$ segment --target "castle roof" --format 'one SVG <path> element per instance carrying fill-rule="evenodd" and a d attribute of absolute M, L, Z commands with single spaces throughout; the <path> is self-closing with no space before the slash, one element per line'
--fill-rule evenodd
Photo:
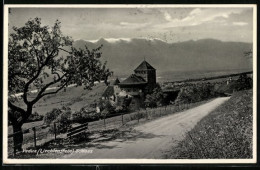
<path fill-rule="evenodd" d="M 131 85 L 146 84 L 147 83 L 143 78 L 134 74 L 133 74 L 126 79 L 119 84 L 121 85 Z"/>
<path fill-rule="evenodd" d="M 112 84 L 112 85 L 116 85 L 120 84 L 120 82 L 118 78 L 116 78 L 116 79 Z"/>
<path fill-rule="evenodd" d="M 154 70 L 156 69 L 152 67 L 148 62 L 144 60 L 134 71 L 143 70 Z"/>

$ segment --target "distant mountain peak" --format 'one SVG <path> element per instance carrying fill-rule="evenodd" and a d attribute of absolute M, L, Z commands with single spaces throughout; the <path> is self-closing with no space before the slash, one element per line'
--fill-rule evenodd
<path fill-rule="evenodd" d="M 105 43 L 103 42 L 107 43 L 111 43 L 124 42 L 129 42 L 133 39 L 129 38 L 100 38 L 96 40 L 85 40 L 85 41 L 93 43 Z"/>
<path fill-rule="evenodd" d="M 94 43 L 115 43 L 124 42 L 129 43 L 133 41 L 141 41 L 154 42 L 167 43 L 167 42 L 161 39 L 157 38 L 147 38 L 143 37 L 145 38 L 100 38 L 96 40 L 84 40 L 80 39 L 75 41 L 84 41 Z"/>
<path fill-rule="evenodd" d="M 86 46 L 90 49 L 95 49 L 103 44 L 101 61 L 107 61 L 107 66 L 116 73 L 125 74 L 127 75 L 132 72 L 135 67 L 144 57 L 148 59 L 151 64 L 160 72 L 176 70 L 182 70 L 186 71 L 193 70 L 220 70 L 229 68 L 230 69 L 251 69 L 252 65 L 251 61 L 244 57 L 244 52 L 252 48 L 252 43 L 238 42 L 229 42 L 212 39 L 191 40 L 187 41 L 170 43 L 159 39 L 139 38 L 101 38 L 97 40 L 79 40 L 74 42 L 74 47 L 79 48 L 83 48 Z"/>

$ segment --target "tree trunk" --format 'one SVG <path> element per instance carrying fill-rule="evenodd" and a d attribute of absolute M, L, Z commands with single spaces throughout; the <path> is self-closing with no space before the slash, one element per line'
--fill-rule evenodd
<path fill-rule="evenodd" d="M 14 149 L 17 151 L 22 151 L 23 135 L 22 129 L 22 125 L 18 125 L 14 124 L 12 125 L 13 127 L 13 131 L 14 135 L 13 137 Z"/>
<path fill-rule="evenodd" d="M 23 109 L 14 105 L 14 104 L 9 101 L 8 102 L 8 108 L 9 106 L 10 110 L 8 110 L 8 120 L 12 123 L 13 129 L 13 135 L 14 151 L 22 151 L 23 137 L 22 126 L 27 120 L 32 113 L 33 103 L 27 103 L 27 109 L 26 111 Z M 16 115 L 17 114 L 19 115 Z"/>

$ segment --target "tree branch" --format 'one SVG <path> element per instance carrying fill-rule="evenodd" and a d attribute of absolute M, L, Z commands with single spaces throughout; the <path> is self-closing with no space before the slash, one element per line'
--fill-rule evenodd
<path fill-rule="evenodd" d="M 64 49 L 60 48 L 58 48 L 58 49 L 66 52 L 70 54 L 72 54 L 72 52 L 70 52 Z"/>
<path fill-rule="evenodd" d="M 57 83 L 61 81 L 66 75 L 65 73 L 64 75 L 60 77 L 60 78 L 45 85 L 40 91 L 35 99 L 30 102 L 33 104 L 35 104 L 38 100 L 42 98 L 44 96 L 42 94 L 44 93 L 46 89 L 52 85 Z M 67 83 L 66 81 L 65 85 Z"/>
<path fill-rule="evenodd" d="M 62 85 L 59 89 L 53 92 L 46 93 L 42 94 L 40 98 L 41 98 L 47 95 L 56 94 L 57 93 L 65 87 L 69 81 L 68 81 Z"/>
<path fill-rule="evenodd" d="M 9 101 L 8 100 L 8 105 L 12 110 L 17 111 L 21 113 L 25 113 L 27 112 L 23 109 L 15 105 Z"/>
<path fill-rule="evenodd" d="M 55 50 L 53 50 L 50 55 L 49 54 L 45 61 L 39 68 L 35 76 L 33 76 L 33 78 L 28 81 L 25 85 L 23 95 L 23 99 L 25 103 L 26 104 L 27 104 L 28 106 L 29 102 L 27 98 L 27 94 L 29 87 L 32 82 L 38 78 L 41 72 L 44 67 L 45 66 L 47 65 Z"/>

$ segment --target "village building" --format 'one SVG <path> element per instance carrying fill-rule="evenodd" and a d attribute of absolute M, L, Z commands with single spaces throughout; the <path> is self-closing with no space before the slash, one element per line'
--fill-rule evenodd
<path fill-rule="evenodd" d="M 105 99 L 109 99 L 115 101 L 113 102 L 117 102 L 118 97 L 117 99 L 117 97 L 121 91 L 120 87 L 119 86 L 120 81 L 119 80 L 117 77 L 116 79 L 111 85 L 107 85 L 109 86 L 107 87 L 102 95 L 103 98 Z"/>
<path fill-rule="evenodd" d="M 144 60 L 134 71 L 134 74 L 132 74 L 127 78 L 121 82 L 117 79 L 116 78 L 115 82 L 108 86 L 103 95 L 101 96 L 103 97 L 114 101 L 117 102 L 118 96 L 120 96 L 124 95 L 128 97 L 131 97 L 132 99 L 130 106 L 131 109 L 134 110 L 144 106 L 145 95 L 152 92 L 153 89 L 156 85 L 156 69 L 149 64 L 148 62 Z"/>

